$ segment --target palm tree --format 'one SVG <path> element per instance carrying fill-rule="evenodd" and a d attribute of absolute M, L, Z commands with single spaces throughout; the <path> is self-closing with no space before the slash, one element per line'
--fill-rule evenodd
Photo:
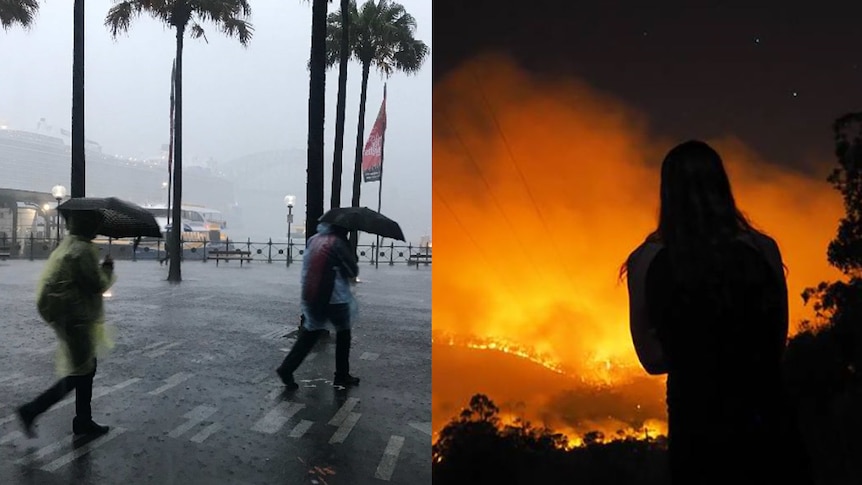
<path fill-rule="evenodd" d="M 186 31 L 190 32 L 192 38 L 206 38 L 201 23 L 206 20 L 215 23 L 227 37 L 236 37 L 243 46 L 247 46 L 252 36 L 253 27 L 246 19 L 250 16 L 251 10 L 247 0 L 119 0 L 108 12 L 105 23 L 114 38 L 121 32 L 128 32 L 132 18 L 146 13 L 176 30 L 176 55 L 174 149 L 173 200 L 172 215 L 173 226 L 167 244 L 170 262 L 168 280 L 174 282 L 181 282 L 180 259 L 181 252 L 180 236 L 182 229 L 181 207 L 182 203 L 182 57 L 183 41 Z"/>
<path fill-rule="evenodd" d="M 0 0 L 0 25 L 6 31 L 16 23 L 25 28 L 27 28 L 31 26 L 39 7 L 37 0 Z"/>
<path fill-rule="evenodd" d="M 73 25 L 74 23 L 73 38 L 72 107 L 72 127 L 71 192 L 72 197 L 85 197 L 86 164 L 85 155 L 84 105 L 85 89 L 84 63 L 85 47 L 84 41 L 85 19 L 84 0 L 74 0 Z"/>
<path fill-rule="evenodd" d="M 324 202 L 324 136 L 325 102 L 326 46 L 327 6 L 328 0 L 312 0 L 312 27 L 310 61 L 309 59 L 310 79 L 308 112 L 307 165 L 306 240 L 316 233 L 317 220 L 323 214 Z"/>
<path fill-rule="evenodd" d="M 360 62 L 362 69 L 362 79 L 355 155 L 352 206 L 359 207 L 361 184 L 361 166 L 364 141 L 364 127 L 368 80 L 372 66 L 377 68 L 387 78 L 397 71 L 412 74 L 418 72 L 429 52 L 427 45 L 423 42 L 414 38 L 416 22 L 403 6 L 390 0 L 369 0 L 359 9 L 355 2 L 350 0 L 350 10 L 349 47 L 351 56 Z M 329 15 L 327 32 L 329 49 L 327 60 L 331 67 L 340 58 L 341 48 L 335 51 L 336 42 L 341 40 L 342 19 L 339 13 Z M 357 243 L 357 236 L 355 232 L 350 236 L 355 248 Z"/>
<path fill-rule="evenodd" d="M 327 65 L 332 66 L 336 61 L 336 56 L 339 64 L 339 71 L 336 116 L 335 136 L 333 162 L 331 200 L 331 208 L 336 208 L 340 206 L 345 120 L 348 62 L 351 54 L 350 47 L 351 43 L 349 38 L 350 30 L 350 0 L 340 0 L 341 7 L 339 13 L 334 15 L 340 15 L 340 35 L 338 39 L 327 37 Z"/>

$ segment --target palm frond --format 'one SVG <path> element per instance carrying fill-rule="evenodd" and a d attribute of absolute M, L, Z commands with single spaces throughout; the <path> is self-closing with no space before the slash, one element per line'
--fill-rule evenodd
<path fill-rule="evenodd" d="M 170 24 L 170 18 L 173 5 L 174 2 L 165 0 L 125 0 L 121 1 L 117 1 L 114 6 L 110 8 L 106 17 L 104 24 L 111 32 L 112 37 L 116 38 L 121 32 L 128 32 L 132 19 L 139 17 L 143 13 L 147 13 L 152 17 L 165 23 Z"/>
<path fill-rule="evenodd" d="M 0 25 L 4 30 L 8 30 L 14 24 L 18 24 L 25 28 L 30 27 L 38 11 L 39 6 L 37 0 L 0 0 Z"/>
<path fill-rule="evenodd" d="M 189 28 L 190 36 L 193 38 L 203 38 L 206 43 L 208 43 L 208 39 L 206 37 L 204 29 L 197 22 L 193 22 Z"/>
<path fill-rule="evenodd" d="M 222 19 L 219 23 L 223 32 L 229 37 L 234 37 L 238 39 L 242 46 L 247 46 L 253 35 L 253 28 L 252 24 L 245 20 L 240 19 L 236 17 L 228 17 Z"/>
<path fill-rule="evenodd" d="M 109 10 L 105 20 L 104 25 L 110 30 L 112 37 L 116 38 L 120 32 L 128 32 L 132 17 L 140 15 L 141 9 L 139 3 L 133 1 L 122 1 L 117 3 L 112 7 Z"/>
<path fill-rule="evenodd" d="M 251 12 L 250 6 L 246 0 L 188 0 L 191 9 L 198 18 L 207 21 L 215 23 L 221 23 L 224 19 L 231 18 L 240 18 L 250 16 Z"/>
<path fill-rule="evenodd" d="M 251 11 L 249 0 L 119 0 L 109 11 L 105 24 L 115 38 L 121 32 L 128 32 L 132 19 L 144 13 L 170 26 L 180 29 L 180 32 L 187 30 L 192 38 L 202 38 L 208 42 L 202 23 L 208 21 L 213 23 L 228 36 L 236 38 L 246 47 L 252 36 L 254 26 L 248 21 Z"/>
<path fill-rule="evenodd" d="M 389 0 L 368 0 L 358 8 L 352 3 L 351 16 L 350 43 L 353 56 L 362 63 L 372 65 L 385 77 L 389 77 L 396 71 L 402 71 L 408 74 L 418 72 L 428 55 L 428 47 L 424 42 L 415 39 L 416 21 L 402 5 Z"/>
<path fill-rule="evenodd" d="M 330 13 L 327 18 L 326 51 L 326 63 L 327 67 L 332 67 L 340 63 L 341 40 L 343 29 L 341 12 L 339 11 L 334 13 Z"/>
<path fill-rule="evenodd" d="M 407 74 L 414 74 L 418 72 L 429 54 L 430 50 L 425 43 L 419 40 L 411 39 L 409 41 L 400 43 L 400 49 L 393 56 L 396 69 Z"/>

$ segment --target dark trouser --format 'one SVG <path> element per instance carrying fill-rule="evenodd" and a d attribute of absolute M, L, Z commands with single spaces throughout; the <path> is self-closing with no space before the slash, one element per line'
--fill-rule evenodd
<path fill-rule="evenodd" d="M 350 311 L 348 304 L 333 304 L 328 307 L 327 316 L 337 329 L 344 328 L 336 331 L 335 372 L 336 377 L 346 377 L 349 373 L 349 356 L 352 337 L 348 326 Z M 298 368 L 314 346 L 323 331 L 309 331 L 304 328 L 300 328 L 297 340 L 279 368 L 283 373 L 292 374 Z"/>
<path fill-rule="evenodd" d="M 86 375 L 71 375 L 59 380 L 56 384 L 44 392 L 35 399 L 24 406 L 25 413 L 35 418 L 49 409 L 64 398 L 74 389 L 76 392 L 76 417 L 80 420 L 88 421 L 92 418 L 91 405 L 93 382 L 96 371 L 96 363 L 94 358 L 94 364 L 93 371 Z"/>

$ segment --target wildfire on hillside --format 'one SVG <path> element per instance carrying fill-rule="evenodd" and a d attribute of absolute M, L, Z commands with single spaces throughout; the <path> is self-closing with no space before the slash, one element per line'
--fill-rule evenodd
<path fill-rule="evenodd" d="M 557 377 L 538 387 L 483 365 L 467 366 L 434 354 L 432 418 L 436 432 L 481 389 L 465 387 L 470 383 L 497 390 L 504 413 L 573 434 L 572 443 L 593 424 L 609 438 L 622 428 L 625 433 L 642 434 L 645 422 L 651 434 L 664 428 L 663 379 L 647 376 L 639 366 L 629 336 L 626 285 L 618 279 L 620 266 L 628 255 L 656 225 L 660 159 L 678 140 L 664 140 L 649 132 L 646 120 L 627 106 L 572 79 L 532 79 L 504 59 L 488 57 L 471 61 L 434 86 L 434 159 L 433 204 L 436 263 L 433 281 L 433 325 L 436 350 L 456 346 L 475 352 L 498 352 L 539 366 Z M 824 180 L 833 160 L 814 161 L 823 173 L 804 174 L 764 161 L 729 133 L 718 137 L 693 132 L 691 137 L 705 139 L 723 155 L 739 205 L 757 226 L 779 241 L 788 270 L 792 328 L 812 313 L 799 296 L 804 288 L 838 276 L 824 256 L 842 213 L 841 199 Z"/>

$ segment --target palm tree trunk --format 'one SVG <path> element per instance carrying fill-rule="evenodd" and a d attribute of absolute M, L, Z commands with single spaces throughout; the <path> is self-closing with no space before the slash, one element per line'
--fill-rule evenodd
<path fill-rule="evenodd" d="M 72 118 L 72 132 L 71 187 L 71 197 L 85 197 L 85 171 L 86 167 L 85 158 L 84 109 L 84 31 L 85 27 L 84 14 L 84 0 L 74 0 L 73 32 L 73 67 Z"/>
<path fill-rule="evenodd" d="M 306 218 L 306 238 L 313 236 L 316 232 L 317 221 L 323 213 L 324 203 L 324 124 L 325 108 L 326 34 L 327 0 L 313 0 L 312 13 L 312 31 L 310 65 L 309 118 L 307 157 L 307 195 Z"/>
<path fill-rule="evenodd" d="M 370 62 L 362 62 L 362 79 L 356 143 L 354 173 L 352 207 L 358 207 L 360 202 L 362 169 L 362 158 L 364 147 L 364 131 L 365 113 L 367 94 L 367 87 L 370 71 Z M 355 252 L 358 245 L 358 231 L 352 231 L 350 235 L 350 239 Z"/>
<path fill-rule="evenodd" d="M 170 253 L 170 257 L 168 281 L 177 283 L 181 281 L 181 237 L 183 230 L 183 225 L 181 209 L 182 203 L 182 56 L 184 32 L 184 26 L 177 26 L 176 41 L 176 52 L 175 105 L 173 179 L 173 192 L 172 223 L 170 234 Z"/>
<path fill-rule="evenodd" d="M 340 207 L 343 157 L 347 79 L 347 75 L 349 56 L 349 18 L 350 0 L 341 0 L 341 11 L 342 35 L 340 45 L 340 56 L 335 135 L 331 192 L 331 208 Z"/>

